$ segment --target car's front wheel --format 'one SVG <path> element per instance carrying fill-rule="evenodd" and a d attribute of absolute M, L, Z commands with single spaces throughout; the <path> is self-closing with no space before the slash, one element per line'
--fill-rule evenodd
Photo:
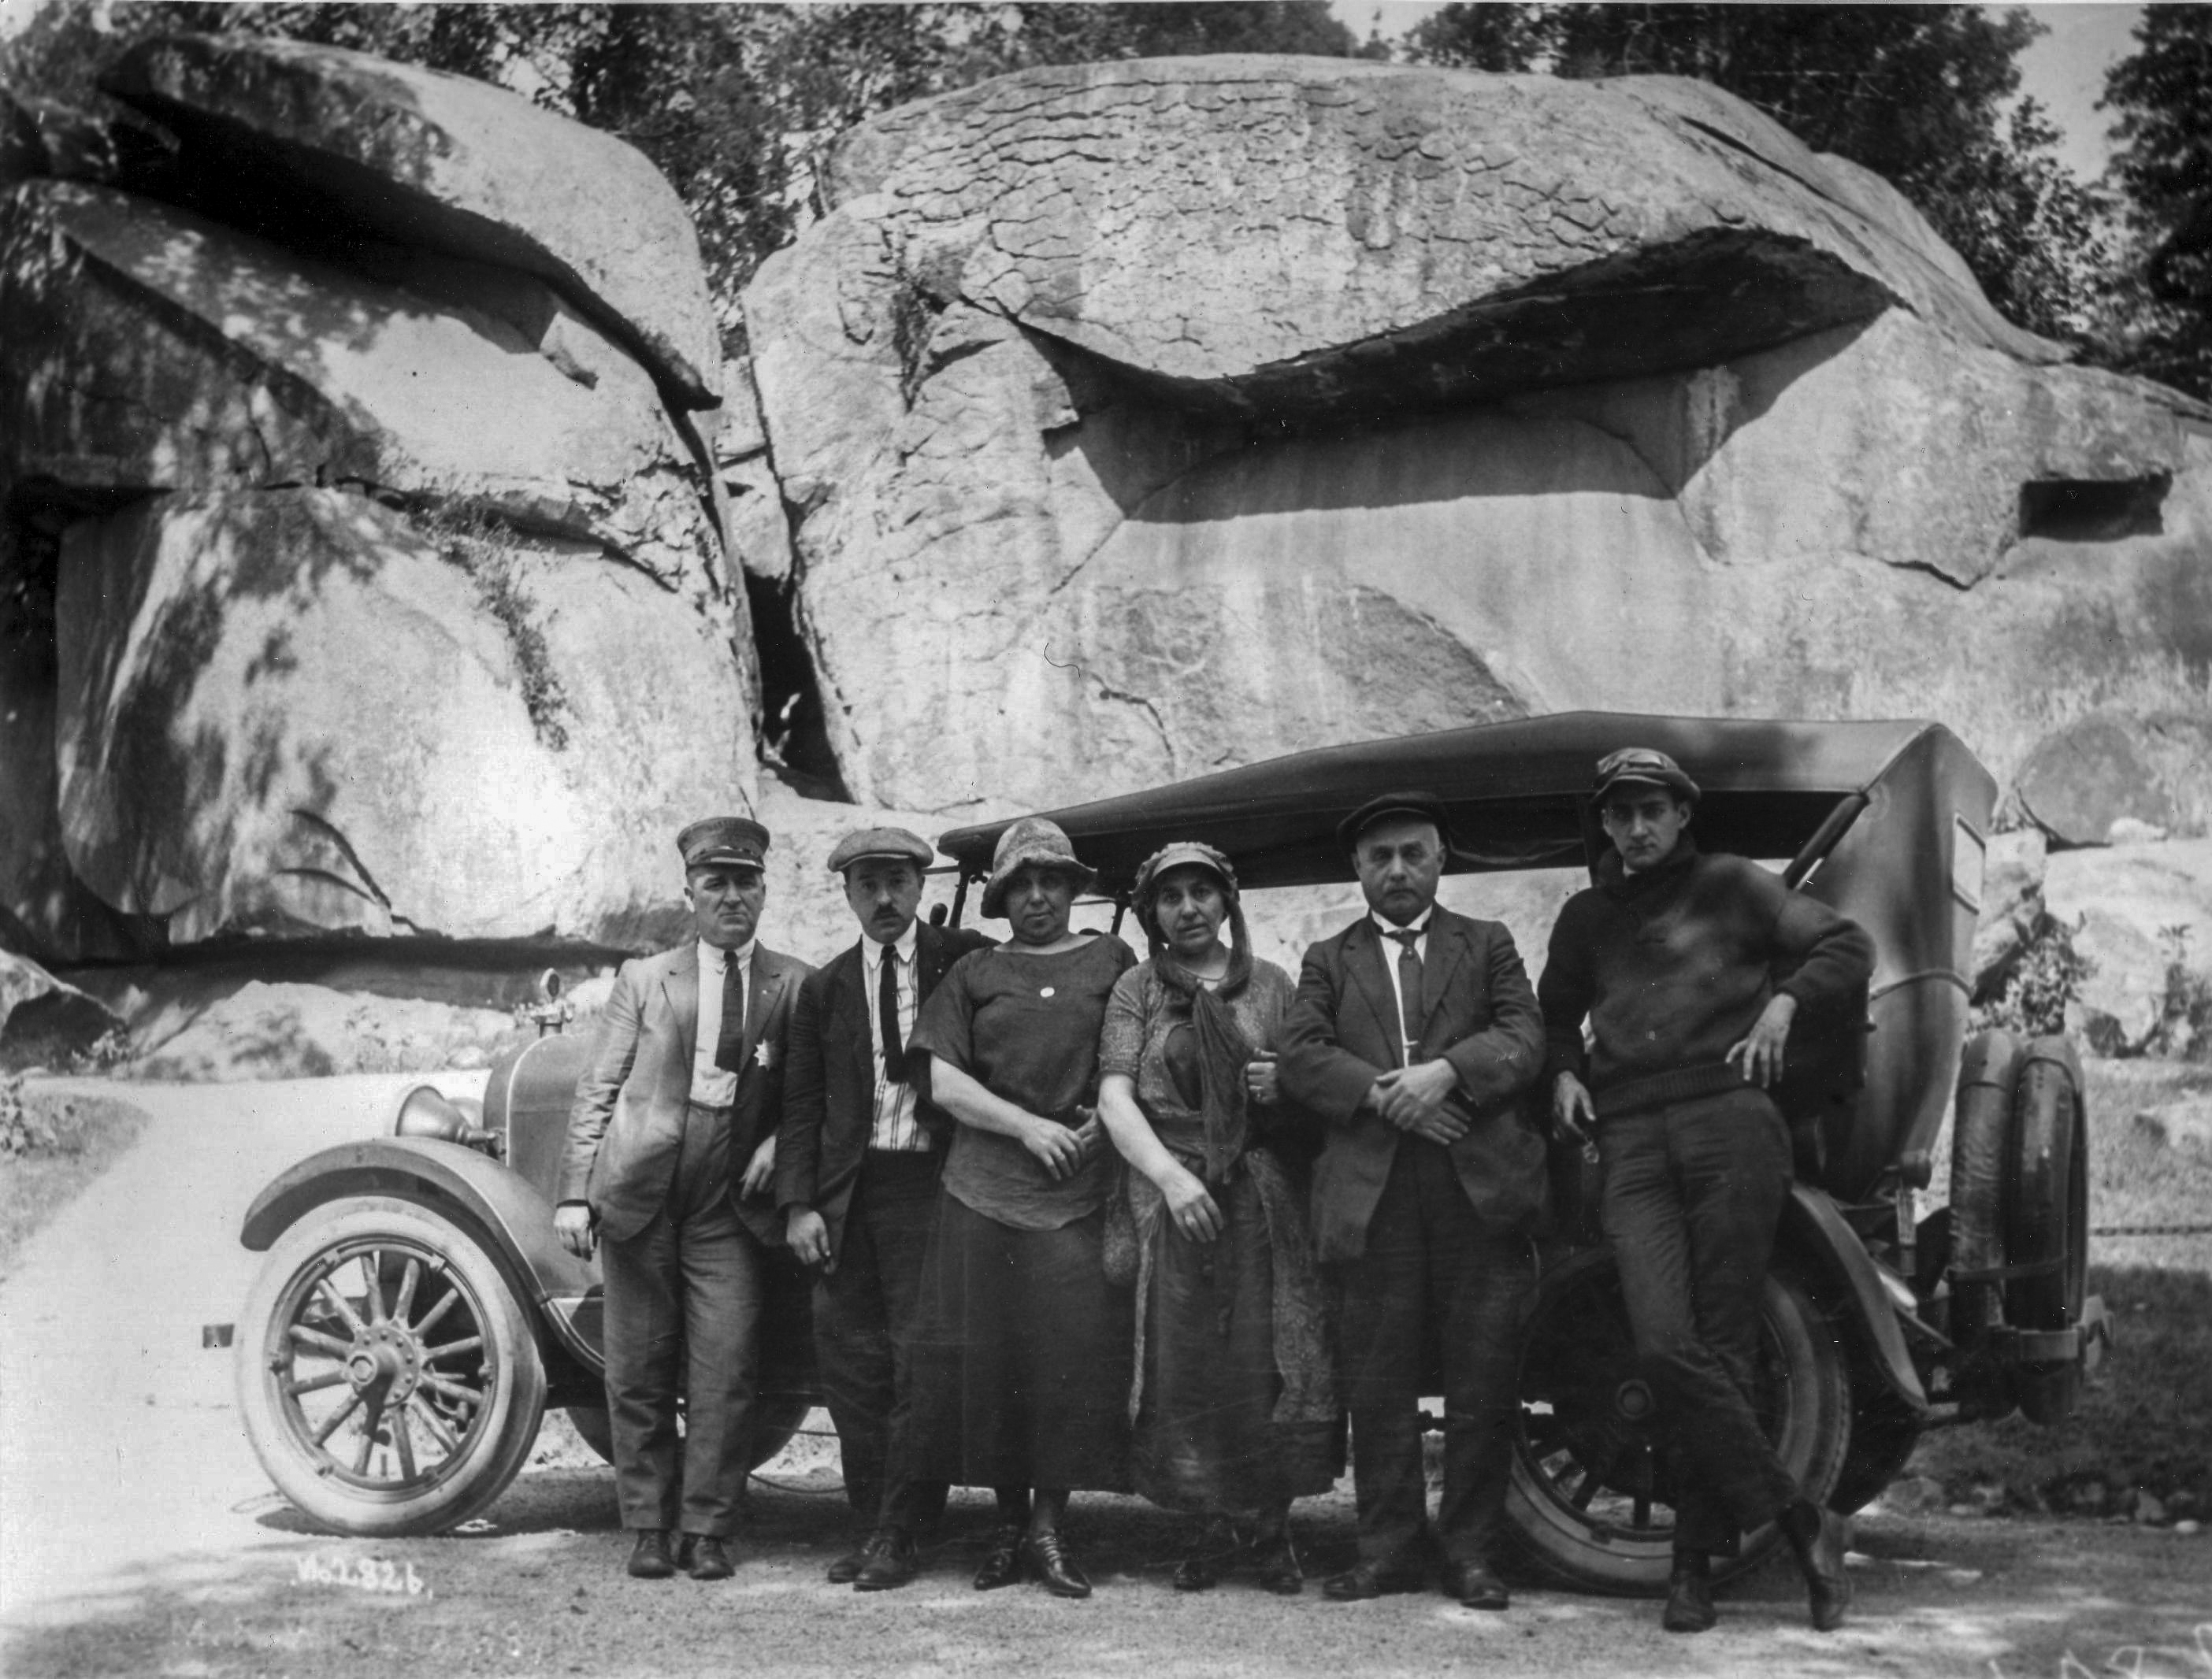
<path fill-rule="evenodd" d="M 363 1537 L 431 1533 L 451 1528 L 482 1512 L 503 1491 L 530 1453 L 544 1409 L 546 1375 L 529 1321 L 493 1258 L 470 1230 L 420 1203 L 366 1195 L 332 1201 L 297 1222 L 273 1246 L 247 1299 L 239 1342 L 237 1388 L 248 1437 L 272 1482 L 303 1512 L 334 1531 Z"/>

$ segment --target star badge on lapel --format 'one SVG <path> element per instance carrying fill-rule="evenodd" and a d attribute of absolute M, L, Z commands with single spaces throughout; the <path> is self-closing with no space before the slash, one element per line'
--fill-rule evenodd
<path fill-rule="evenodd" d="M 774 1046 L 769 1041 L 763 1040 L 757 1045 L 754 1058 L 758 1066 L 764 1070 L 771 1069 L 775 1063 Z"/>

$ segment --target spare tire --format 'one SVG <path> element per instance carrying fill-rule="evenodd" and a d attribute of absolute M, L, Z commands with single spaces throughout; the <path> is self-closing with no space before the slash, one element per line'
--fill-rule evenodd
<path fill-rule="evenodd" d="M 2086 1109 L 2078 1056 L 2069 1039 L 2057 1034 L 2033 1040 L 2019 1078 L 2003 1197 L 2003 1243 L 2008 1275 L 2003 1290 L 2005 1314 L 2014 1329 L 2028 1333 L 2081 1329 L 2086 1295 L 2088 1224 Z M 2022 1412 L 2033 1421 L 2051 1426 L 2069 1420 L 2079 1404 L 2083 1365 L 2078 1346 L 2069 1357 L 2024 1360 L 2014 1368 L 2011 1388 Z"/>
<path fill-rule="evenodd" d="M 1951 1282 L 1949 1334 L 1964 1357 L 1956 1373 L 1958 1398 L 1976 1415 L 1995 1417 L 2012 1409 L 2008 1385 L 1988 1356 L 1991 1330 L 2002 1320 L 2000 1281 L 2006 1263 L 2005 1188 L 2012 1151 L 2018 1087 L 2027 1050 L 2009 1030 L 1981 1032 L 1967 1042 L 1962 1057 L 1954 1123 L 1948 1229 Z"/>

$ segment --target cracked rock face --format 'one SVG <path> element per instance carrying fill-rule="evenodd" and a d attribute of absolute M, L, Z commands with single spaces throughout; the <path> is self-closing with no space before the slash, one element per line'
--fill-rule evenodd
<path fill-rule="evenodd" d="M 158 37 L 132 47 L 109 74 L 105 90 L 167 125 L 191 148 L 274 201 L 304 197 L 398 242 L 542 276 L 635 346 L 654 372 L 695 408 L 717 403 L 720 342 L 693 228 L 672 187 L 635 149 L 486 82 L 307 43 L 224 34 Z"/>
<path fill-rule="evenodd" d="M 748 804 L 738 767 L 752 757 L 746 709 L 726 642 L 702 616 L 671 611 L 665 592 L 639 572 L 585 552 L 440 543 L 376 503 L 337 490 L 161 497 L 132 511 L 73 524 L 65 541 L 58 602 L 59 812 L 75 874 L 104 900 L 131 913 L 164 917 L 179 943 L 224 932 L 354 930 L 483 938 L 543 936 L 635 948 L 676 935 L 684 923 L 670 835 L 701 810 Z"/>
<path fill-rule="evenodd" d="M 0 310 L 14 327 L 0 347 L 0 407 L 21 479 L 127 491 L 349 483 L 380 492 L 471 500 L 528 529 L 599 540 L 675 583 L 711 569 L 712 530 L 687 476 L 686 452 L 644 370 L 533 276 L 391 246 L 361 247 L 348 264 L 313 260 L 183 210 L 103 189 L 44 181 L 27 184 L 0 206 Z"/>
<path fill-rule="evenodd" d="M 836 203 L 871 201 L 902 270 L 931 294 L 983 307 L 1066 341 L 1188 402 L 1267 414 L 1477 401 L 1507 391 L 1709 363 L 1905 304 L 1965 340 L 2051 360 L 2057 352 L 2003 323 L 1975 288 L 1864 209 L 1867 191 L 1743 103 L 1696 82 L 1656 77 L 1603 82 L 1408 70 L 1351 61 L 1224 57 L 1048 69 L 1013 75 L 888 114 L 840 143 L 830 179 Z"/>
<path fill-rule="evenodd" d="M 992 797 L 1060 804 L 1329 743 L 1561 709 L 1944 718 L 2004 777 L 2046 732 L 2099 706 L 2202 711 L 2212 652 L 2212 449 L 2201 407 L 2144 383 L 2054 365 L 2058 351 L 1996 317 L 1960 262 L 1885 182 L 1805 149 L 1726 94 L 1667 78 L 1585 83 L 1304 60 L 1209 58 L 1030 71 L 888 114 L 841 144 L 829 216 L 764 265 L 744 300 L 769 461 L 793 521 L 791 574 L 841 773 L 860 799 L 951 814 Z"/>
<path fill-rule="evenodd" d="M 409 934 L 643 949 L 684 925 L 672 833 L 704 810 L 750 808 L 759 704 L 756 654 L 732 536 L 768 555 L 759 506 L 773 500 L 754 419 L 744 518 L 715 471 L 720 360 L 691 229 L 671 190 L 635 150 L 488 87 L 317 49 L 231 40 L 152 42 L 125 66 L 124 92 L 173 118 L 168 172 L 61 165 L 52 136 L 80 132 L 46 112 L 43 145 L 0 156 L 30 170 L 0 206 L 0 632 L 13 652 L 0 730 L 0 943 L 66 961 L 228 937 Z"/>

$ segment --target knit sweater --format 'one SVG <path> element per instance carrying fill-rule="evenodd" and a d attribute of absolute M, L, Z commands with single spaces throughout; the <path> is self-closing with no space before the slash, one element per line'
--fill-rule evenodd
<path fill-rule="evenodd" d="M 1711 1073 L 1750 1031 L 1776 989 L 1805 1005 L 1842 998 L 1869 979 L 1875 955 L 1872 940 L 1863 930 L 1825 905 L 1785 887 L 1778 876 L 1742 858 L 1701 854 L 1686 833 L 1667 861 L 1652 871 L 1628 876 L 1615 852 L 1600 860 L 1596 885 L 1571 897 L 1555 924 L 1538 994 L 1546 1027 L 1550 1074 L 1573 1071 L 1602 1100 L 1607 1090 L 1668 1075 Z M 1777 988 L 1771 974 L 1774 964 L 1795 961 L 1795 971 Z M 1582 1028 L 1588 1017 L 1595 1044 L 1586 1055 Z"/>

